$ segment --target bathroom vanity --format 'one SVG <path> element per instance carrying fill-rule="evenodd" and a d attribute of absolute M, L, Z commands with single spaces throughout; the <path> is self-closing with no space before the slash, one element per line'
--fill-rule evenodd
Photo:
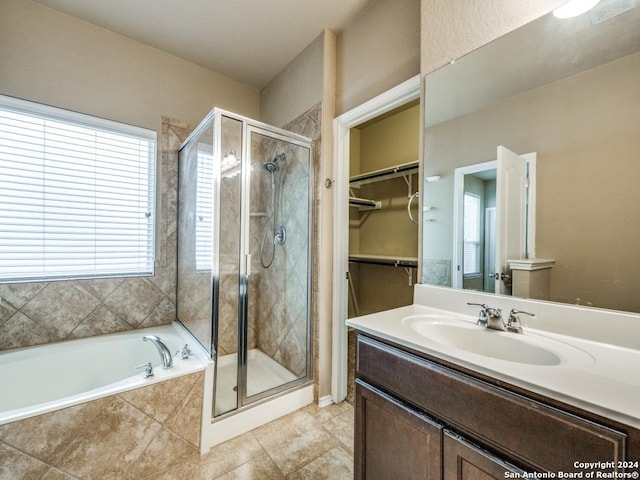
<path fill-rule="evenodd" d="M 488 330 L 476 325 L 472 315 L 415 304 L 411 306 L 352 319 L 346 322 L 356 329 L 356 358 L 355 479 L 443 479 L 526 478 L 533 472 L 545 473 L 546 478 L 638 478 L 633 474 L 640 471 L 640 377 L 630 378 L 625 371 L 633 372 L 640 363 L 640 351 L 626 346 L 599 343 L 588 338 L 587 328 L 574 337 L 524 326 L 524 334 Z M 537 303 L 541 312 L 536 319 L 545 324 L 567 306 Z M 435 287 L 416 286 L 418 301 L 426 289 L 431 300 L 451 294 Z M 481 300 L 481 294 L 465 293 L 472 301 Z M 622 372 L 606 371 L 618 363 Z M 517 305 L 518 309 L 535 308 L 531 305 Z M 439 298 L 440 306 L 451 300 Z M 493 296 L 493 302 L 507 301 Z"/>

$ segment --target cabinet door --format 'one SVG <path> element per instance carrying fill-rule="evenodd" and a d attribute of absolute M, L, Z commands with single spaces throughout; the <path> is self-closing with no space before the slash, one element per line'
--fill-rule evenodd
<path fill-rule="evenodd" d="M 502 480 L 510 478 L 522 478 L 516 475 L 510 476 L 508 472 L 523 474 L 522 470 L 501 460 L 490 453 L 467 441 L 455 434 L 445 430 L 443 444 L 443 480 Z"/>
<path fill-rule="evenodd" d="M 419 412 L 408 407 L 392 397 L 360 380 L 356 380 L 355 395 L 356 410 L 355 417 L 355 480 L 440 480 L 442 472 L 442 427 Z"/>

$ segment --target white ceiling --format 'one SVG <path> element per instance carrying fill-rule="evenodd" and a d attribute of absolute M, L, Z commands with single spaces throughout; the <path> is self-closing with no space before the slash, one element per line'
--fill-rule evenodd
<path fill-rule="evenodd" d="M 180 2 L 173 0 L 34 0 L 38 3 L 79 18 L 114 32 L 165 51 L 260 89 L 264 87 L 294 58 L 326 28 L 340 31 L 370 0 L 188 0 Z"/>

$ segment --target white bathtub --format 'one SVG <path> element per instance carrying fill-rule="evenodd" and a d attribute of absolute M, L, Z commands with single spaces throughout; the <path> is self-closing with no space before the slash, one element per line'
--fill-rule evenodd
<path fill-rule="evenodd" d="M 34 416 L 169 379 L 203 370 L 208 362 L 207 353 L 181 325 L 174 324 L 45 345 L 17 349 L 0 353 L 0 425 Z M 166 370 L 161 368 L 160 356 L 153 342 L 143 341 L 142 337 L 149 334 L 158 335 L 167 345 L 173 355 L 174 366 Z M 143 378 L 142 371 L 134 368 L 150 361 L 154 367 L 154 377 Z M 184 361 L 175 353 L 187 343 L 195 355 Z"/>

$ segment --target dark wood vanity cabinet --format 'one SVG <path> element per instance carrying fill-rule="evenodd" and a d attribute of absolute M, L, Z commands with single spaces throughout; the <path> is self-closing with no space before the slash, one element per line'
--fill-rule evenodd
<path fill-rule="evenodd" d="M 356 440 L 356 458 L 363 460 L 355 463 L 355 477 L 364 479 L 425 480 L 440 480 L 442 473 L 441 449 L 442 445 L 442 426 L 415 410 L 408 407 L 380 390 L 357 381 L 355 385 L 357 402 L 356 406 L 355 429 L 361 435 Z"/>
<path fill-rule="evenodd" d="M 355 478 L 374 480 L 420 479 L 477 480 L 516 478 L 505 472 L 580 472 L 574 462 L 618 462 L 640 460 L 640 431 L 584 412 L 562 408 L 532 394 L 508 389 L 498 381 L 493 382 L 410 350 L 357 332 L 356 359 Z"/>
<path fill-rule="evenodd" d="M 464 438 L 452 432 L 445 430 L 443 440 L 443 480 L 503 480 L 507 477 L 509 472 L 522 475 L 523 471 L 492 454 L 471 443 Z"/>

